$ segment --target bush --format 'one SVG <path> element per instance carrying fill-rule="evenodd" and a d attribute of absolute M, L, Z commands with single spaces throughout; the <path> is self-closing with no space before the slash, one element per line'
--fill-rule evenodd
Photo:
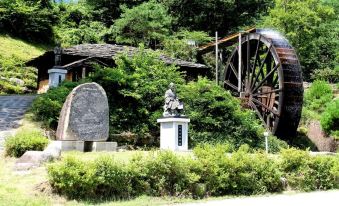
<path fill-rule="evenodd" d="M 14 136 L 10 137 L 6 139 L 5 144 L 5 151 L 6 155 L 14 157 L 18 157 L 22 156 L 26 151 L 34 150 L 32 151 L 42 151 L 46 147 L 48 143 L 48 139 L 42 135 L 40 131 L 20 131 Z"/>
<path fill-rule="evenodd" d="M 71 156 L 67 157 L 62 161 L 50 164 L 47 168 L 48 173 L 49 181 L 52 187 L 59 193 L 67 196 L 73 198 L 83 198 L 88 196 L 91 197 L 95 194 L 94 181 L 95 181 L 94 176 L 95 170 L 94 172 L 93 164 L 89 164 L 86 162 L 82 161 L 77 158 Z"/>
<path fill-rule="evenodd" d="M 31 110 L 34 115 L 34 119 L 38 121 L 42 121 L 45 126 L 50 128 L 55 129 L 57 128 L 58 120 L 63 104 L 67 97 L 74 87 L 75 87 L 80 83 L 72 82 L 64 82 L 58 87 L 49 89 L 46 93 L 41 95 L 35 99 L 32 105 Z"/>
<path fill-rule="evenodd" d="M 23 93 L 23 89 L 20 86 L 14 85 L 11 83 L 7 81 L 3 80 L 0 79 L 0 94 L 18 94 Z"/>
<path fill-rule="evenodd" d="M 238 147 L 243 144 L 248 144 L 254 147 L 258 147 L 260 143 L 259 135 L 262 134 L 263 129 L 254 115 L 252 111 L 241 108 L 239 100 L 231 96 L 231 94 L 226 90 L 205 78 L 199 78 L 197 82 L 191 82 L 178 88 L 180 93 L 179 96 L 185 104 L 185 108 L 186 114 L 191 120 L 189 133 L 190 141 L 192 145 L 205 142 L 228 142 Z"/>
<path fill-rule="evenodd" d="M 106 156 L 102 156 L 97 159 L 94 164 L 95 173 L 93 178 L 95 187 L 94 188 L 95 195 L 101 197 L 129 198 L 133 191 L 132 184 L 132 180 L 134 180 L 134 176 L 137 173 L 133 173 L 125 164 L 115 161 L 112 157 Z"/>
<path fill-rule="evenodd" d="M 313 82 L 310 88 L 306 91 L 305 96 L 305 104 L 306 108 L 317 112 L 323 112 L 324 106 L 325 105 L 332 100 L 333 97 L 333 93 L 332 88 L 327 82 L 318 80 Z"/>
<path fill-rule="evenodd" d="M 339 82 L 339 67 L 335 67 L 334 69 L 327 68 L 321 69 L 317 69 L 313 71 L 312 75 L 312 79 L 318 80 L 327 81 L 331 83 L 334 83 Z"/>
<path fill-rule="evenodd" d="M 321 117 L 321 125 L 324 131 L 329 134 L 332 132 L 335 133 L 339 130 L 339 99 L 333 99 L 327 106 Z"/>
<path fill-rule="evenodd" d="M 339 161 L 338 157 L 325 156 L 321 156 L 311 157 L 308 151 L 304 151 L 293 149 L 282 150 L 281 157 L 280 168 L 285 175 L 287 179 L 289 186 L 296 190 L 311 191 L 320 189 L 323 190 L 338 188 L 338 173 L 334 170 Z"/>
<path fill-rule="evenodd" d="M 272 158 L 261 152 L 251 152 L 247 145 L 242 146 L 232 154 L 228 153 L 234 149 L 233 145 L 223 144 L 209 145 L 205 144 L 194 148 L 194 157 L 179 155 L 167 151 L 155 152 L 133 157 L 131 161 L 124 163 L 120 162 L 109 156 L 104 155 L 92 160 L 86 161 L 74 156 L 67 157 L 58 162 L 51 163 L 48 167 L 49 182 L 57 192 L 71 198 L 101 199 L 112 198 L 129 198 L 141 195 L 164 196 L 184 196 L 203 197 L 207 195 L 219 196 L 224 195 L 241 195 L 262 194 L 268 192 L 279 192 L 283 190 L 282 177 L 286 177 L 289 184 L 293 189 L 309 191 L 319 189 L 323 190 L 339 188 L 339 156 L 321 156 L 313 157 L 309 155 L 308 151 L 301 151 L 294 149 L 286 149 L 281 152 L 281 156 Z"/>
<path fill-rule="evenodd" d="M 219 144 L 214 146 L 210 145 L 200 146 L 194 149 L 194 153 L 202 164 L 204 169 L 201 175 L 202 181 L 206 183 L 208 190 L 213 195 L 226 195 L 231 194 L 242 195 L 259 194 L 267 192 L 277 192 L 282 190 L 283 188 L 282 184 L 280 180 L 281 175 L 275 163 L 264 154 L 260 153 L 249 154 L 249 146 L 244 146 L 240 147 L 239 150 L 231 154 L 227 153 L 233 148 L 228 145 Z"/>
<path fill-rule="evenodd" d="M 138 165 L 141 168 L 143 168 L 143 175 L 145 180 L 149 185 L 149 195 L 164 196 L 170 195 L 174 196 L 191 194 L 194 185 L 201 177 L 193 171 L 199 166 L 196 162 L 188 157 L 187 158 L 178 156 L 171 152 L 161 152 L 157 154 L 149 155 L 148 157 L 139 159 L 133 163 Z"/>

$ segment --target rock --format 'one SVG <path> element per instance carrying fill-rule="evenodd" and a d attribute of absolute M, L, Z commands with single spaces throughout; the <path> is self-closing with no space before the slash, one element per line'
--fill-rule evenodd
<path fill-rule="evenodd" d="M 9 81 L 15 83 L 15 84 L 20 86 L 24 86 L 25 82 L 23 80 L 16 78 L 10 78 Z"/>
<path fill-rule="evenodd" d="M 58 140 L 66 140 L 97 141 L 105 141 L 108 139 L 109 127 L 109 112 L 108 101 L 106 93 L 102 87 L 96 83 L 86 83 L 76 87 L 72 91 L 68 96 L 64 104 L 60 115 L 59 120 L 56 136 Z"/>
<path fill-rule="evenodd" d="M 51 158 L 42 151 L 27 151 L 17 160 L 14 166 L 14 170 L 20 171 L 23 170 L 28 170 L 33 168 L 38 167 L 44 162 L 46 162 Z"/>
<path fill-rule="evenodd" d="M 337 149 L 337 145 L 334 139 L 326 136 L 326 135 L 322 129 L 319 121 L 317 120 L 313 120 L 309 123 L 307 133 L 308 138 L 316 145 L 316 146 L 320 152 L 335 152 Z"/>
<path fill-rule="evenodd" d="M 28 170 L 41 166 L 42 163 L 54 160 L 60 158 L 61 154 L 61 149 L 58 143 L 54 141 L 52 141 L 45 149 L 44 151 L 28 151 L 23 154 L 16 162 L 14 166 L 14 170 L 19 171 Z"/>

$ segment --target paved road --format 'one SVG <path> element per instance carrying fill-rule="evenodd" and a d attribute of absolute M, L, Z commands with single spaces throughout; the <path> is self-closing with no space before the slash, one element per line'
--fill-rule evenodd
<path fill-rule="evenodd" d="M 176 206 L 326 206 L 339 205 L 339 190 L 333 190 L 331 191 L 323 191 L 306 193 L 288 194 L 275 195 L 265 196 L 249 197 L 241 198 L 236 198 L 221 200 L 216 200 L 196 203 L 180 204 Z"/>
<path fill-rule="evenodd" d="M 5 136 L 12 134 L 13 130 L 19 127 L 20 126 L 20 122 L 22 119 L 25 113 L 29 107 L 36 96 L 34 95 L 10 95 L 8 96 L 0 96 L 0 150 L 2 149 Z"/>

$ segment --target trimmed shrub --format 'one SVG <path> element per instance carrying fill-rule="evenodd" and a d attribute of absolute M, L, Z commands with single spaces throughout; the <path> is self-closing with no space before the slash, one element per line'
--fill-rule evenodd
<path fill-rule="evenodd" d="M 142 175 L 144 179 L 149 185 L 149 194 L 157 196 L 166 196 L 170 195 L 175 196 L 186 195 L 191 194 L 193 188 L 195 183 L 197 183 L 200 178 L 200 176 L 194 171 L 199 167 L 197 162 L 193 160 L 189 157 L 182 157 L 175 154 L 171 152 L 165 151 L 166 152 L 155 153 L 144 158 L 139 159 L 132 162 L 137 165 L 144 170 Z"/>
<path fill-rule="evenodd" d="M 95 182 L 94 176 L 95 172 L 92 164 L 88 164 L 88 162 L 82 161 L 75 157 L 69 156 L 62 161 L 56 162 L 51 164 L 47 166 L 49 181 L 53 188 L 57 192 L 71 198 L 78 198 L 93 197 L 95 193 L 95 186 L 94 182 Z"/>
<path fill-rule="evenodd" d="M 102 156 L 97 159 L 93 165 L 95 172 L 93 177 L 94 181 L 94 191 L 96 196 L 103 197 L 127 198 L 129 198 L 133 192 L 132 183 L 133 178 L 135 173 L 134 173 L 124 164 L 120 162 L 114 161 L 113 157 L 107 156 Z"/>
<path fill-rule="evenodd" d="M 250 152 L 250 148 L 246 145 L 240 147 L 236 152 L 229 153 L 234 148 L 226 144 L 218 144 L 214 145 L 200 145 L 194 149 L 194 157 L 178 155 L 167 151 L 155 152 L 148 155 L 134 156 L 131 161 L 127 163 L 116 161 L 113 157 L 105 155 L 90 161 L 81 160 L 77 157 L 71 156 L 49 165 L 48 168 L 49 182 L 57 192 L 71 198 L 101 199 L 110 198 L 131 198 L 139 195 L 166 196 L 184 196 L 203 197 L 209 195 L 215 196 L 226 195 L 241 195 L 262 194 L 268 192 L 281 192 L 284 188 L 280 177 L 286 177 L 291 188 L 299 190 L 309 191 L 319 189 L 323 190 L 339 188 L 339 156 L 321 156 L 313 157 L 309 155 L 308 151 L 301 151 L 294 149 L 282 150 L 281 157 L 271 157 L 261 152 Z"/>
<path fill-rule="evenodd" d="M 22 156 L 25 152 L 30 150 L 37 151 L 42 151 L 46 147 L 48 143 L 48 139 L 42 135 L 40 131 L 20 131 L 14 136 L 10 137 L 6 139 L 5 144 L 5 151 L 6 155 L 14 157 L 18 157 Z"/>
<path fill-rule="evenodd" d="M 277 192 L 282 190 L 283 186 L 280 180 L 281 174 L 278 169 L 276 164 L 263 153 L 259 153 L 249 154 L 249 146 L 244 146 L 240 147 L 239 150 L 231 154 L 227 154 L 231 149 L 229 145 L 223 145 L 219 144 L 215 146 L 209 146 L 197 147 L 194 152 L 198 159 L 203 165 L 203 170 L 201 175 L 202 181 L 206 183 L 208 191 L 213 195 L 224 195 L 233 194 L 240 195 L 261 194 L 267 192 Z"/>
<path fill-rule="evenodd" d="M 334 169 L 339 162 L 339 157 L 323 156 L 311 157 L 308 151 L 304 151 L 293 149 L 286 149 L 281 152 L 281 158 L 280 167 L 287 179 L 289 186 L 294 189 L 303 191 L 324 190 L 338 188 L 338 182 L 339 174 Z"/>
<path fill-rule="evenodd" d="M 67 82 L 67 81 L 62 83 L 59 87 L 49 89 L 46 93 L 41 95 L 35 99 L 32 105 L 31 110 L 34 115 L 34 119 L 37 121 L 42 121 L 45 126 L 49 128 L 56 129 L 57 127 L 59 117 L 63 104 L 67 97 L 74 87 L 75 87 L 80 83 L 74 82 Z"/>
<path fill-rule="evenodd" d="M 333 131 L 334 132 L 338 131 L 339 129 L 339 99 L 335 99 L 328 104 L 326 108 L 321 117 L 321 125 L 324 131 L 329 134 Z"/>

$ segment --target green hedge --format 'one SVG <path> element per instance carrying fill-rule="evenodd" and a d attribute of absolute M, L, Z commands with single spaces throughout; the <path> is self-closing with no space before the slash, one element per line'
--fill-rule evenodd
<path fill-rule="evenodd" d="M 5 154 L 9 156 L 18 157 L 22 156 L 26 151 L 31 151 L 29 150 L 37 151 L 41 151 L 46 147 L 48 143 L 48 139 L 42 135 L 40 131 L 20 131 L 14 136 L 10 137 L 6 139 L 5 144 Z"/>
<path fill-rule="evenodd" d="M 31 110 L 34 115 L 34 119 L 37 121 L 42 121 L 45 126 L 49 128 L 55 129 L 57 128 L 58 120 L 63 104 L 67 97 L 74 87 L 75 87 L 80 83 L 74 82 L 69 82 L 65 81 L 58 87 L 49 89 L 48 92 L 41 95 L 35 99 L 32 105 Z"/>
<path fill-rule="evenodd" d="M 90 161 L 82 160 L 78 157 L 68 157 L 58 162 L 53 163 L 48 166 L 49 182 L 56 191 L 71 198 L 129 198 L 141 195 L 164 196 L 189 196 L 198 197 L 228 195 L 242 195 L 261 194 L 269 192 L 281 192 L 284 188 L 281 178 L 286 178 L 289 186 L 293 189 L 305 191 L 334 189 L 339 187 L 339 156 L 322 156 L 314 157 L 309 155 L 308 151 L 301 151 L 293 149 L 284 149 L 279 156 L 271 157 L 262 152 L 250 152 L 249 146 L 243 146 L 234 153 L 228 153 L 233 150 L 232 146 L 223 144 L 216 145 L 200 145 L 194 151 L 194 157 L 189 155 L 176 155 L 171 152 L 156 152 L 146 155 L 135 156 L 131 161 L 122 163 L 116 160 L 111 156 L 103 156 Z"/>
<path fill-rule="evenodd" d="M 339 99 L 334 99 L 328 104 L 324 112 L 321 117 L 321 125 L 325 132 L 329 134 L 331 134 L 331 133 L 337 138 L 339 138 Z"/>

